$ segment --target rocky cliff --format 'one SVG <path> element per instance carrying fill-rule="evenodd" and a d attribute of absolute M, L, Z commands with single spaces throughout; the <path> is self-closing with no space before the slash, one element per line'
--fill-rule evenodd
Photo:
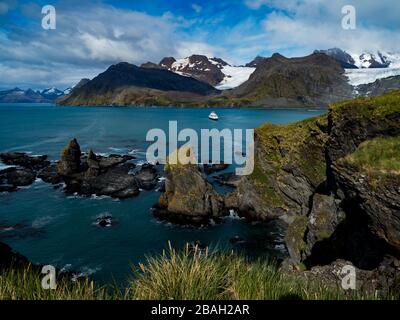
<path fill-rule="evenodd" d="M 252 175 L 242 180 L 235 197 L 228 203 L 244 214 L 250 214 L 257 219 L 282 218 L 288 223 L 286 242 L 293 263 L 324 264 L 342 258 L 349 260 L 360 268 L 372 268 L 377 266 L 387 254 L 398 256 L 400 248 L 400 90 L 374 98 L 362 98 L 332 105 L 327 115 L 285 126 L 265 125 L 256 130 L 256 167 Z"/>

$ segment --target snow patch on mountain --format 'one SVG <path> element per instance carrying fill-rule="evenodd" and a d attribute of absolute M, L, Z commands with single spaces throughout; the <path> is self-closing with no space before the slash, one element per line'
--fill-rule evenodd
<path fill-rule="evenodd" d="M 197 56 L 193 56 L 175 60 L 177 61 L 173 62 L 169 70 L 184 76 L 192 76 L 191 72 L 195 71 L 198 72 L 213 72 L 210 68 L 210 64 L 217 67 L 221 71 L 224 76 L 223 80 L 215 86 L 217 89 L 222 90 L 231 89 L 236 87 L 248 80 L 250 76 L 256 69 L 252 67 L 233 66 L 218 58 L 202 57 L 205 59 L 192 59 Z"/>
<path fill-rule="evenodd" d="M 360 68 L 400 68 L 400 54 L 396 53 L 380 51 L 375 52 L 367 52 L 360 54 L 352 53 L 351 56 L 354 61 L 354 65 Z"/>
<path fill-rule="evenodd" d="M 236 87 L 240 85 L 249 79 L 250 75 L 257 69 L 251 67 L 233 66 L 227 65 L 222 68 L 221 71 L 225 74 L 225 78 L 216 86 L 217 89 L 222 90 L 231 89 Z"/>
<path fill-rule="evenodd" d="M 346 69 L 344 74 L 348 77 L 350 85 L 357 86 L 363 84 L 374 83 L 376 80 L 400 75 L 400 67 L 398 68 L 378 68 L 372 69 L 368 68 L 358 69 Z"/>

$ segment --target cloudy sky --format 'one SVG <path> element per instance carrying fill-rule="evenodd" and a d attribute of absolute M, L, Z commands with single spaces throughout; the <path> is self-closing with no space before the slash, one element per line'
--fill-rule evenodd
<path fill-rule="evenodd" d="M 138 64 L 148 61 L 158 62 L 164 56 L 184 57 L 194 53 L 221 57 L 233 64 L 243 64 L 251 60 L 257 55 L 269 56 L 276 51 L 288 56 L 298 56 L 311 53 L 315 49 L 324 49 L 337 46 L 352 52 L 360 52 L 368 50 L 400 51 L 400 4 L 398 0 L 221 0 L 189 0 L 185 1 L 171 0 L 91 0 L 41 1 L 0 0 L 0 89 L 18 87 L 39 89 L 53 85 L 62 89 L 74 84 L 84 77 L 92 78 L 111 64 L 122 61 Z M 357 30 L 343 30 L 342 25 L 342 7 L 349 4 L 356 8 L 357 20 Z M 46 30 L 42 29 L 42 7 L 49 4 L 56 8 L 56 30 Z"/>

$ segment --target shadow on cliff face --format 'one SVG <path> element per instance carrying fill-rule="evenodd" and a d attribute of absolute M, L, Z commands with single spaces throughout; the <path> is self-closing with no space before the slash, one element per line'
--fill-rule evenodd
<path fill-rule="evenodd" d="M 391 247 L 383 240 L 372 233 L 369 227 L 370 223 L 368 216 L 364 213 L 353 202 L 345 201 L 341 204 L 346 214 L 346 219 L 339 224 L 333 234 L 328 238 L 316 243 L 311 250 L 311 254 L 304 262 L 307 268 L 319 265 L 326 265 L 331 263 L 338 259 L 343 259 L 352 262 L 356 267 L 366 270 L 372 270 L 378 267 L 386 255 L 396 255 L 395 249 Z"/>

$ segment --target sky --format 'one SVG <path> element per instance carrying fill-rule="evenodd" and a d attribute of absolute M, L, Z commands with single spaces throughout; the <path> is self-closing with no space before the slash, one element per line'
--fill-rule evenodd
<path fill-rule="evenodd" d="M 220 57 L 232 64 L 239 65 L 247 63 L 258 55 L 269 56 L 277 52 L 289 57 L 307 55 L 318 49 L 337 47 L 356 53 L 378 50 L 400 52 L 400 0 L 220 0 L 189 0 L 185 1 L 171 0 L 92 0 L 27 1 L 17 0 L 0 0 L 0 90 L 14 87 L 39 89 L 53 86 L 64 89 L 75 84 L 82 78 L 92 78 L 113 64 L 123 61 L 139 64 L 149 61 L 158 63 L 165 55 L 181 59 L 194 53 Z M 56 10 L 56 30 L 46 30 L 42 28 L 42 8 L 46 5 L 52 5 Z M 343 5 L 353 5 L 356 10 L 356 30 L 342 29 Z"/>

